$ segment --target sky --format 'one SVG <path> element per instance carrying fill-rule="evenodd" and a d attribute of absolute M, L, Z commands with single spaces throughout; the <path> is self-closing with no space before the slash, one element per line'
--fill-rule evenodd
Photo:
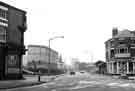
<path fill-rule="evenodd" d="M 97 60 L 101 60 L 105 61 L 105 41 L 112 37 L 112 28 L 116 26 L 119 30 L 128 29 L 132 31 L 135 30 L 135 9 L 134 0 L 0 0 L 2 1 L 9 4 L 21 9 L 27 11 L 27 22 L 28 28 L 26 32 L 25 33 L 25 44 L 26 46 L 30 44 L 40 45 L 44 45 L 48 46 L 48 40 L 53 37 L 56 36 L 64 36 L 64 38 L 58 38 L 54 40 L 51 41 L 51 48 L 52 48 L 57 51 L 62 55 L 65 60 L 69 58 L 79 58 L 80 61 L 87 62 L 96 62 Z"/>

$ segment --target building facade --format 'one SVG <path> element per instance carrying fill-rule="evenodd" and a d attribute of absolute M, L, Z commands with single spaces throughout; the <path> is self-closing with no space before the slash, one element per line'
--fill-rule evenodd
<path fill-rule="evenodd" d="M 66 65 L 64 61 L 63 63 L 62 56 L 59 56 L 58 60 L 59 59 L 57 62 L 57 67 L 60 71 L 64 73 L 65 71 L 66 73 Z"/>
<path fill-rule="evenodd" d="M 0 1 L 0 61 L 0 79 L 17 79 L 22 78 L 22 55 L 25 54 L 26 49 L 25 51 L 24 40 L 24 32 L 25 32 L 27 27 L 26 24 L 26 12 L 24 11 L 9 5 Z"/>
<path fill-rule="evenodd" d="M 28 45 L 28 52 L 26 56 L 27 56 L 27 60 L 28 64 L 34 61 L 37 65 L 37 68 L 43 68 L 48 69 L 48 65 L 49 61 L 48 63 L 49 59 L 49 48 L 45 46 L 37 45 Z M 57 67 L 57 63 L 59 59 L 58 60 L 59 56 L 58 52 L 54 51 L 56 50 L 50 49 L 50 60 L 49 69 L 56 69 Z"/>
<path fill-rule="evenodd" d="M 112 33 L 112 38 L 108 40 L 105 42 L 106 48 L 106 55 L 107 69 L 107 73 L 110 74 L 118 75 L 122 74 L 133 75 L 135 74 L 135 31 L 131 31 L 127 30 L 120 31 L 116 28 L 113 28 Z"/>

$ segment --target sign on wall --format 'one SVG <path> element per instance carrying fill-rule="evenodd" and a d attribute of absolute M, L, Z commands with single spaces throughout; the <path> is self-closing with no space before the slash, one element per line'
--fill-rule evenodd
<path fill-rule="evenodd" d="M 8 55 L 7 58 L 7 71 L 8 75 L 10 72 L 11 74 L 14 73 L 19 73 L 20 69 L 19 68 L 19 56 L 17 55 Z"/>

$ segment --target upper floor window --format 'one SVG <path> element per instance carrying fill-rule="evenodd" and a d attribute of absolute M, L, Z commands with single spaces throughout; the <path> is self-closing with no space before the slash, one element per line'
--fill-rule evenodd
<path fill-rule="evenodd" d="M 0 9 L 0 19 L 8 21 L 7 20 L 7 11 L 6 11 L 2 9 Z"/>
<path fill-rule="evenodd" d="M 111 49 L 111 58 L 114 57 L 114 49 Z"/>
<path fill-rule="evenodd" d="M 128 48 L 117 48 L 116 51 L 116 53 L 119 53 L 117 54 L 122 53 L 128 53 Z"/>
<path fill-rule="evenodd" d="M 1 26 L 0 27 L 0 42 L 5 42 L 6 40 L 6 28 Z"/>
<path fill-rule="evenodd" d="M 113 46 L 114 46 L 115 41 L 114 43 L 114 41 L 110 41 L 110 45 Z"/>
<path fill-rule="evenodd" d="M 124 44 L 124 42 L 122 41 L 120 41 L 119 44 Z"/>

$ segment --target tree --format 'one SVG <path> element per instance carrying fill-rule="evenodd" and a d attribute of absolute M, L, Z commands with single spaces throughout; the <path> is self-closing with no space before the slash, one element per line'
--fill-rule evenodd
<path fill-rule="evenodd" d="M 37 71 L 37 65 L 35 61 L 33 60 L 32 59 L 32 63 L 35 71 Z"/>

